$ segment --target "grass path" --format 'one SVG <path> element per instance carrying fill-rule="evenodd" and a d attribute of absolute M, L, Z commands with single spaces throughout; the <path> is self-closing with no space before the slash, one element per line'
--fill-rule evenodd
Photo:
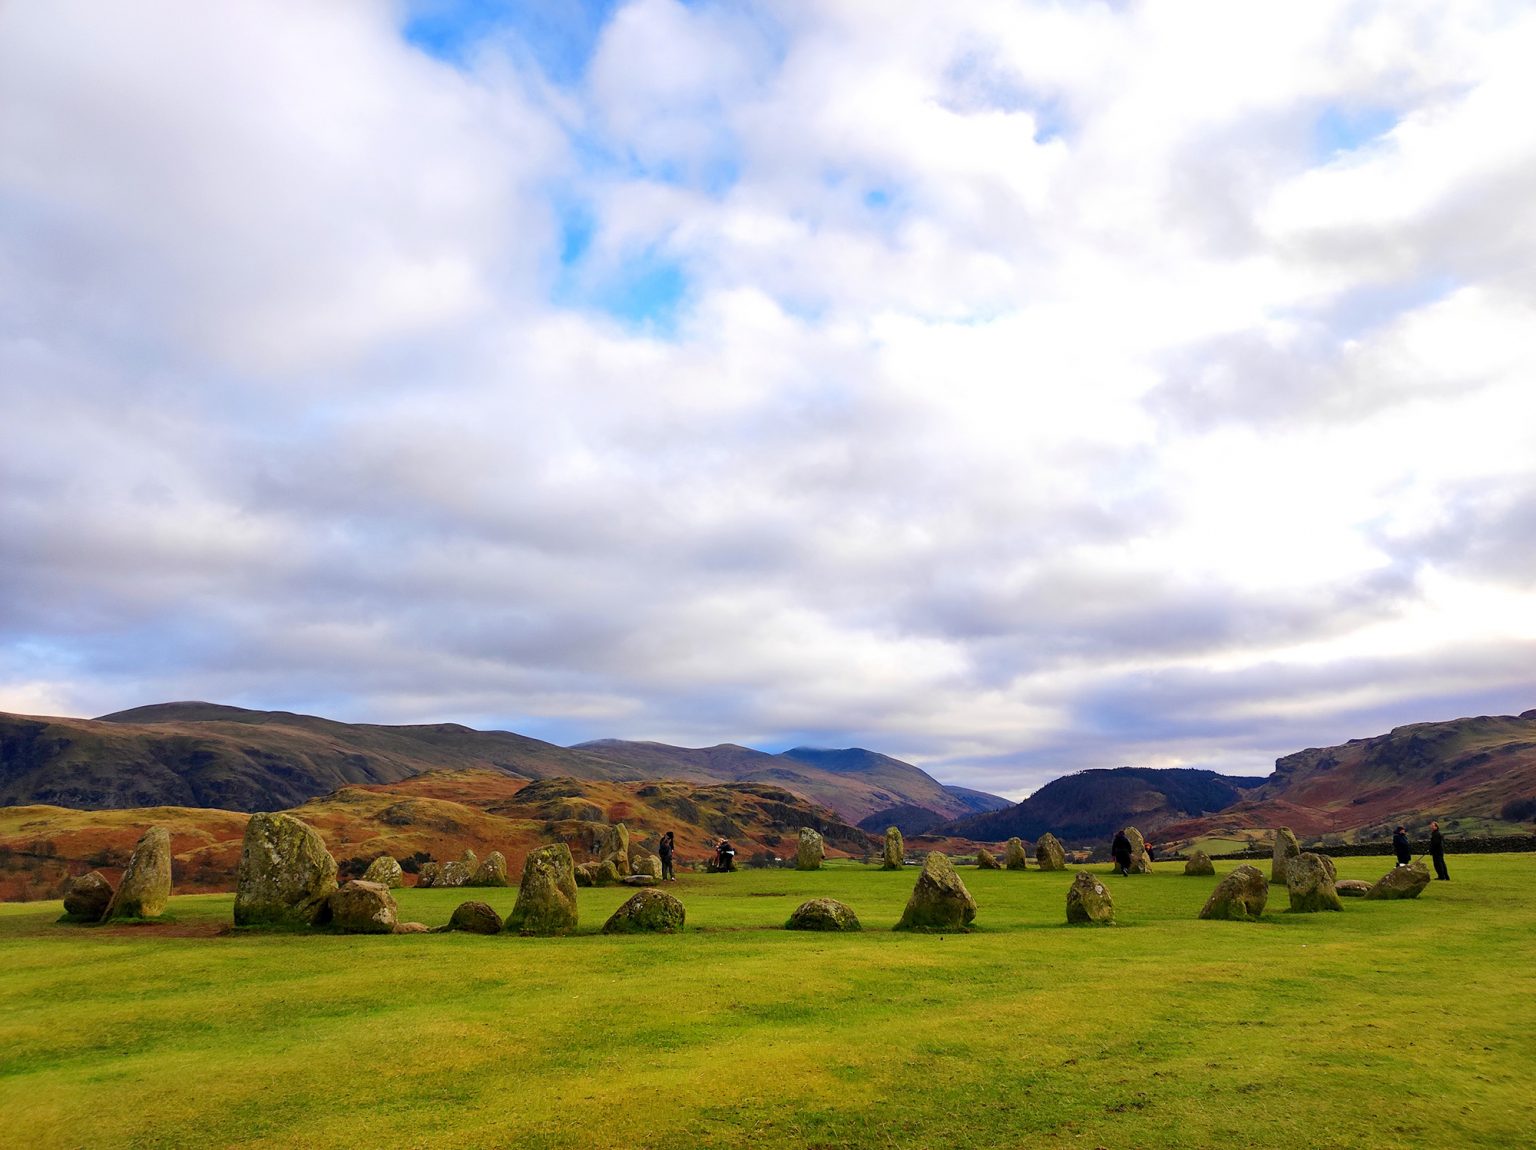
<path fill-rule="evenodd" d="M 1067 874 L 962 871 L 981 909 L 974 934 L 917 937 L 890 932 L 916 876 L 842 864 L 812 873 L 761 871 L 729 876 L 686 875 L 675 889 L 688 906 L 689 928 L 677 937 L 603 937 L 595 931 L 628 891 L 581 890 L 582 932 L 568 939 L 448 936 L 355 937 L 219 931 L 230 921 L 231 895 L 177 897 L 171 924 L 106 929 L 56 926 L 59 903 L 0 905 L 0 1143 L 31 1147 L 860 1147 L 1372 1147 L 1529 1145 L 1536 1049 L 1529 1022 L 1536 982 L 1536 859 L 1526 855 L 1452 858 L 1455 882 L 1435 884 L 1415 903 L 1346 903 L 1345 913 L 1290 916 L 1280 895 L 1260 924 L 1202 923 L 1193 918 L 1213 883 L 1161 863 L 1154 875 L 1109 880 L 1121 925 L 1100 929 L 1062 926 Z M 851 903 L 867 927 L 859 936 L 806 935 L 776 929 L 800 900 L 824 893 Z M 402 918 L 441 924 L 463 897 L 485 897 L 505 914 L 514 892 L 399 891 Z M 1340 877 L 1377 878 L 1382 859 L 1342 859 Z"/>

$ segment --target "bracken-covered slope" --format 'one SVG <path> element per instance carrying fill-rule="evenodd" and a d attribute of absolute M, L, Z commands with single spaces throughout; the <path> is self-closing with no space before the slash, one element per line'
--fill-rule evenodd
<path fill-rule="evenodd" d="M 1222 775 L 1208 770 L 1121 767 L 1114 769 L 1091 769 L 1051 781 L 1027 799 L 1006 809 L 953 821 L 933 831 L 980 841 L 1001 841 L 1014 836 L 1033 841 L 1048 830 L 1070 845 L 1088 845 L 1107 841 L 1119 829 L 1131 824 L 1151 834 L 1174 820 L 1229 807 L 1250 790 L 1264 784 L 1264 779 Z"/>
<path fill-rule="evenodd" d="M 1462 824 L 1463 829 L 1515 830 L 1536 816 L 1536 709 L 1514 716 L 1487 716 L 1407 725 L 1373 738 L 1351 740 L 1339 746 L 1307 749 L 1281 758 L 1263 787 L 1215 816 L 1173 823 L 1164 832 L 1173 838 L 1244 837 L 1244 831 L 1286 825 L 1302 836 L 1333 834 L 1371 839 L 1384 838 L 1398 822 L 1417 826 L 1432 818 Z"/>

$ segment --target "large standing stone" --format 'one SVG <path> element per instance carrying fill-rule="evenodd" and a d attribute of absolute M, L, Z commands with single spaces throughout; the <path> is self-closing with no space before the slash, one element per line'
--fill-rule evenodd
<path fill-rule="evenodd" d="M 1152 870 L 1149 854 L 1146 847 L 1144 838 L 1137 828 L 1127 827 L 1125 832 L 1131 846 L 1131 862 L 1129 870 L 1131 874 L 1151 874 Z"/>
<path fill-rule="evenodd" d="M 1257 920 L 1263 912 L 1268 898 L 1269 882 L 1257 867 L 1245 864 L 1237 867 L 1218 883 L 1198 915 L 1200 919 L 1248 921 Z"/>
<path fill-rule="evenodd" d="M 1286 883 L 1290 901 L 1290 908 L 1293 912 L 1306 913 L 1328 910 L 1342 910 L 1342 904 L 1327 866 L 1321 857 L 1313 853 L 1301 853 L 1286 866 Z"/>
<path fill-rule="evenodd" d="M 978 869 L 1001 869 L 1002 865 L 996 857 L 989 851 L 985 848 L 979 848 L 977 852 L 976 861 L 976 865 Z"/>
<path fill-rule="evenodd" d="M 905 848 L 903 836 L 899 828 L 895 826 L 889 826 L 885 832 L 885 838 L 882 856 L 882 870 L 899 870 L 903 868 L 905 857 Z"/>
<path fill-rule="evenodd" d="M 1409 865 L 1396 867 L 1389 871 L 1370 888 L 1364 897 L 1371 900 L 1416 898 L 1428 885 L 1431 880 L 1429 868 L 1420 861 Z"/>
<path fill-rule="evenodd" d="M 97 922 L 102 918 L 113 897 L 114 890 L 110 882 L 96 870 L 72 879 L 63 901 L 63 908 L 67 919 L 79 922 Z"/>
<path fill-rule="evenodd" d="M 378 883 L 390 888 L 399 888 L 403 886 L 403 871 L 399 863 L 394 857 L 387 855 L 379 855 L 369 866 L 363 876 L 363 881 Z"/>
<path fill-rule="evenodd" d="M 824 843 L 822 835 L 810 827 L 800 827 L 798 837 L 796 860 L 796 870 L 819 870 L 825 857 Z"/>
<path fill-rule="evenodd" d="M 1283 883 L 1287 881 L 1287 873 L 1290 862 L 1302 853 L 1296 836 L 1289 827 L 1280 827 L 1275 832 L 1270 882 Z"/>
<path fill-rule="evenodd" d="M 1066 860 L 1063 846 L 1053 833 L 1045 831 L 1036 842 L 1036 857 L 1040 869 L 1046 871 L 1062 871 L 1066 869 Z"/>
<path fill-rule="evenodd" d="M 630 873 L 629 865 L 630 835 L 624 823 L 615 823 L 608 827 L 600 840 L 596 856 L 601 861 L 613 860 L 615 868 L 621 877 Z"/>
<path fill-rule="evenodd" d="M 976 904 L 948 858 L 937 851 L 928 854 L 902 917 L 894 929 L 926 931 L 958 931 L 966 929 L 975 919 Z"/>
<path fill-rule="evenodd" d="M 479 865 L 479 860 L 475 852 L 470 848 L 466 848 L 458 861 L 462 863 L 468 875 L 473 876 Z"/>
<path fill-rule="evenodd" d="M 446 927 L 447 931 L 460 931 L 490 935 L 498 934 L 503 928 L 503 921 L 500 915 L 488 904 L 482 901 L 466 901 L 455 908 Z"/>
<path fill-rule="evenodd" d="M 785 925 L 789 930 L 848 932 L 861 930 L 861 924 L 851 908 L 835 899 L 827 898 L 814 898 L 803 903 L 792 912 Z"/>
<path fill-rule="evenodd" d="M 577 901 L 573 859 L 566 844 L 559 843 L 534 850 L 527 855 L 515 907 L 505 922 L 505 930 L 532 935 L 563 934 L 575 929 L 577 922 Z"/>
<path fill-rule="evenodd" d="M 1085 871 L 1079 871 L 1066 895 L 1066 918 L 1068 923 L 1075 924 L 1086 923 L 1104 925 L 1113 924 L 1114 918 L 1112 897 L 1107 887 L 1094 875 Z"/>
<path fill-rule="evenodd" d="M 369 934 L 393 934 L 398 923 L 397 905 L 387 886 L 381 883 L 354 880 L 345 883 L 329 895 L 315 921 L 317 925 L 328 925 L 342 933 Z"/>
<path fill-rule="evenodd" d="M 479 887 L 504 887 L 508 886 L 507 863 L 505 856 L 499 851 L 494 851 L 478 864 L 468 885 Z"/>
<path fill-rule="evenodd" d="M 672 933 L 683 928 L 685 920 L 685 909 L 682 902 L 668 892 L 647 887 L 638 891 L 615 911 L 602 928 L 604 934 L 648 932 Z"/>
<path fill-rule="evenodd" d="M 1184 873 L 1188 876 L 1214 876 L 1215 870 L 1212 860 L 1204 850 L 1196 849 L 1186 858 Z"/>
<path fill-rule="evenodd" d="M 238 925 L 273 923 L 309 925 L 323 908 L 330 894 L 336 889 L 337 866 L 316 830 L 287 814 L 256 813 L 247 823 L 237 875 L 234 921 Z"/>
<path fill-rule="evenodd" d="M 1016 870 L 1022 870 L 1027 868 L 1027 854 L 1022 840 L 1017 837 L 1011 837 L 1005 845 L 1004 863 L 1005 869 Z"/>
<path fill-rule="evenodd" d="M 171 892 L 171 861 L 169 832 L 163 827 L 151 827 L 136 846 L 113 897 L 102 917 L 103 921 L 115 918 L 156 918 L 164 914 Z"/>
<path fill-rule="evenodd" d="M 433 886 L 437 888 L 462 887 L 468 884 L 471 872 L 462 860 L 450 860 L 439 865 Z"/>

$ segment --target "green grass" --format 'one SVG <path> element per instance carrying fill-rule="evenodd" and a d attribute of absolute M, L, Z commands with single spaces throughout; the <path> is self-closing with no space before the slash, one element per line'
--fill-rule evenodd
<path fill-rule="evenodd" d="M 29 1147 L 860 1147 L 1330 1147 L 1513 1146 L 1527 1142 L 1536 1045 L 1528 1034 L 1536 975 L 1536 860 L 1529 856 L 1452 857 L 1454 882 L 1433 884 L 1418 902 L 1347 903 L 1344 914 L 1288 915 L 1283 890 L 1260 924 L 1206 923 L 1193 918 L 1213 883 L 1160 863 L 1154 876 L 1111 878 L 1119 927 L 1067 928 L 1063 900 L 1072 874 L 962 871 L 980 907 L 977 932 L 946 936 L 891 933 L 916 875 L 843 864 L 819 872 L 759 871 L 727 876 L 685 875 L 674 889 L 689 907 L 689 929 L 674 937 L 603 937 L 595 931 L 629 891 L 581 890 L 582 932 L 564 940 L 456 935 L 365 937 L 212 930 L 230 921 L 231 895 L 175 898 L 175 927 L 96 928 L 57 924 L 59 902 L 0 905 L 0 1139 Z M 860 936 L 801 934 L 778 929 L 798 901 L 825 893 L 851 903 L 867 928 Z M 505 914 L 514 891 L 399 891 L 402 918 L 441 924 L 463 897 L 484 897 Z M 1384 859 L 1340 859 L 1340 877 L 1377 878 Z"/>

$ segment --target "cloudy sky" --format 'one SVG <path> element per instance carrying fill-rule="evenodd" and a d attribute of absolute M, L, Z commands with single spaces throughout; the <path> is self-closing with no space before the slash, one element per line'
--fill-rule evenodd
<path fill-rule="evenodd" d="M 13 2 L 0 12 L 0 710 L 79 716 L 185 697 L 383 722 L 453 720 L 552 738 L 868 746 L 924 765 L 940 778 L 1017 797 L 1066 770 L 1131 764 L 1267 773 L 1275 756 L 1416 721 L 1536 708 L 1536 12 L 1522 2 L 894 3 L 883 0 L 164 3 Z"/>

